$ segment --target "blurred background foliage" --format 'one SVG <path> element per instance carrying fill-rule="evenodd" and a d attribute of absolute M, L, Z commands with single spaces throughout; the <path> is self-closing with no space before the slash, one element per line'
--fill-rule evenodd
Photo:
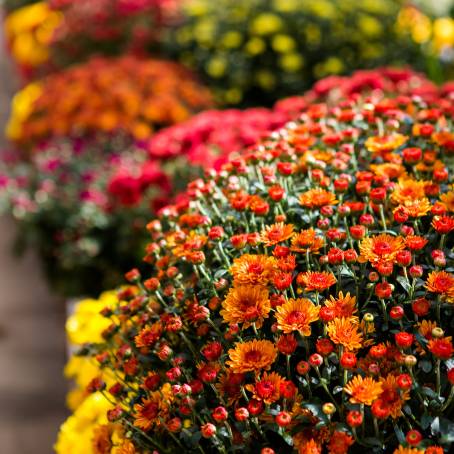
<path fill-rule="evenodd" d="M 14 0 L 5 0 L 5 26 L 8 44 L 25 80 L 30 80 L 70 64 L 82 61 L 94 54 L 113 55 L 131 52 L 137 55 L 157 55 L 175 59 L 196 70 L 201 78 L 213 89 L 219 103 L 225 105 L 270 105 L 279 97 L 301 93 L 319 78 L 334 74 L 348 74 L 359 67 L 365 69 L 385 65 L 410 65 L 427 73 L 436 83 L 452 78 L 454 57 L 454 0 L 379 0 L 317 0 L 244 0 L 240 2 L 229 0 L 146 0 L 132 2 L 124 0 L 52 0 L 37 2 Z"/>

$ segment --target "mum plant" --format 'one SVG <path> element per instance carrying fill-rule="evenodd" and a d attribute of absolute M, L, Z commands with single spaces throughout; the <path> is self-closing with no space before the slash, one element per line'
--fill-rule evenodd
<path fill-rule="evenodd" d="M 392 0 L 386 0 L 379 3 L 371 1 L 353 2 L 342 0 L 326 0 L 315 2 L 300 0 L 246 0 L 240 3 L 224 0 L 216 2 L 208 0 L 184 0 L 181 7 L 183 19 L 179 25 L 168 30 L 167 47 L 178 59 L 203 75 L 215 92 L 221 102 L 232 105 L 239 104 L 271 104 L 279 97 L 299 94 L 317 80 L 328 75 L 346 73 L 360 66 L 370 68 L 385 64 L 396 63 L 419 64 L 421 52 L 419 46 L 406 34 L 397 30 L 396 21 L 403 2 Z M 384 38 L 389 45 L 384 46 Z"/>
<path fill-rule="evenodd" d="M 62 20 L 52 37 L 49 47 L 52 63 L 59 67 L 83 60 L 93 54 L 112 55 L 120 55 L 126 52 L 144 53 L 146 47 L 155 47 L 159 50 L 159 41 L 162 30 L 175 22 L 179 15 L 179 0 L 49 0 L 50 8 L 62 14 Z"/>
<path fill-rule="evenodd" d="M 103 342 L 88 343 L 80 353 L 94 357 L 102 370 L 115 373 L 116 383 L 107 385 L 101 377 L 94 377 L 87 389 L 101 393 L 111 402 L 107 424 L 100 426 L 93 440 L 94 452 L 144 453 L 149 452 L 222 452 L 301 453 L 390 452 L 408 454 L 448 452 L 454 441 L 454 426 L 451 420 L 454 394 L 454 371 L 452 342 L 454 290 L 452 242 L 454 199 L 449 170 L 453 157 L 452 101 L 439 100 L 436 108 L 417 97 L 349 100 L 329 109 L 325 104 L 311 105 L 303 115 L 215 173 L 191 183 L 188 188 L 189 201 L 164 208 L 159 218 L 147 224 L 152 239 L 146 248 L 147 271 L 132 270 L 126 275 L 131 285 L 119 293 L 119 304 L 101 311 L 111 324 L 103 332 Z"/>
<path fill-rule="evenodd" d="M 66 296 L 94 295 L 121 282 L 121 275 L 137 262 L 146 239 L 144 228 L 152 212 L 171 199 L 172 189 L 168 171 L 156 161 L 148 160 L 146 151 L 124 137 L 119 136 L 98 138 L 51 141 L 35 151 L 28 161 L 8 157 L 0 173 L 0 209 L 11 213 L 17 222 L 19 251 L 30 245 L 36 248 L 45 268 L 46 275 L 54 289 Z"/>
<path fill-rule="evenodd" d="M 199 84 L 188 70 L 176 63 L 157 60 L 144 60 L 127 55 L 115 59 L 93 58 L 87 62 L 48 76 L 41 81 L 32 83 L 23 88 L 13 99 L 11 116 L 6 131 L 9 138 L 21 145 L 28 146 L 36 144 L 50 137 L 72 136 L 81 137 L 100 131 L 109 133 L 120 132 L 140 140 L 148 139 L 155 130 L 189 118 L 192 114 L 212 106 L 212 98 L 208 90 Z"/>

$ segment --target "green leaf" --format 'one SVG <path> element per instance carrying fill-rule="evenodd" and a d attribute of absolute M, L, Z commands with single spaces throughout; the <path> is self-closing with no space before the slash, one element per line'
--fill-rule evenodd
<path fill-rule="evenodd" d="M 433 420 L 433 416 L 430 415 L 426 413 L 425 412 L 421 418 L 421 426 L 423 429 L 427 429 L 431 424 Z"/>
<path fill-rule="evenodd" d="M 404 289 L 408 295 L 410 293 L 411 285 L 405 278 L 404 276 L 397 276 L 397 280 Z"/>
<path fill-rule="evenodd" d="M 400 444 L 405 444 L 406 442 L 405 436 L 402 430 L 396 425 L 395 424 L 394 429 L 395 433 L 398 440 Z"/>
<path fill-rule="evenodd" d="M 430 361 L 426 360 L 423 360 L 419 362 L 419 366 L 425 373 L 429 373 L 432 369 L 432 364 Z"/>

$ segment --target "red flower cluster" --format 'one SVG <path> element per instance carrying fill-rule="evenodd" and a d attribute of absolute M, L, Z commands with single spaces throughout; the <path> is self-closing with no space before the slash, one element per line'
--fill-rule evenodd
<path fill-rule="evenodd" d="M 252 108 L 244 110 L 233 109 L 221 111 L 216 110 L 203 112 L 185 122 L 163 130 L 152 137 L 148 144 L 149 154 L 152 159 L 166 159 L 184 155 L 191 164 L 201 166 L 207 169 L 214 168 L 219 169 L 226 161 L 231 153 L 241 151 L 257 142 L 285 124 L 289 120 L 289 116 L 283 113 L 264 108 Z"/>

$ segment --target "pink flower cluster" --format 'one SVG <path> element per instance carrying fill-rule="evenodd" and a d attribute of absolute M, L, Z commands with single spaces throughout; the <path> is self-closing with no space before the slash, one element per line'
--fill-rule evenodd
<path fill-rule="evenodd" d="M 244 110 L 232 109 L 222 111 L 218 110 L 206 111 L 195 116 L 183 123 L 164 129 L 153 136 L 148 145 L 150 159 L 168 159 L 184 155 L 192 165 L 200 166 L 206 169 L 212 168 L 219 169 L 227 160 L 230 154 L 253 145 L 259 140 L 275 130 L 283 126 L 290 118 L 287 113 L 264 108 L 252 108 Z"/>

